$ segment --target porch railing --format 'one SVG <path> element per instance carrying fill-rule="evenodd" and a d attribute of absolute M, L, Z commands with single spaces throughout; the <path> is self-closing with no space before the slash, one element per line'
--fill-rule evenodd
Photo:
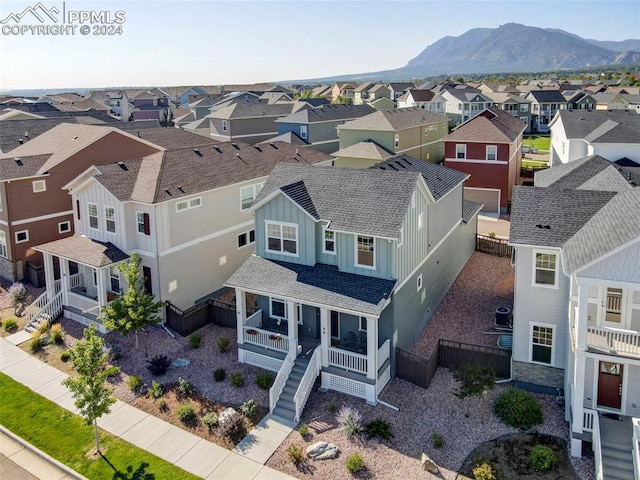
<path fill-rule="evenodd" d="M 27 314 L 26 325 L 32 322 L 36 316 L 38 316 L 49 301 L 48 298 L 49 296 L 53 297 L 61 291 L 61 280 L 59 279 L 54 281 L 53 287 L 46 290 L 27 307 Z M 71 288 L 75 288 L 81 284 L 82 280 L 82 275 L 80 273 L 70 276 Z"/>
<path fill-rule="evenodd" d="M 331 365 L 366 375 L 368 370 L 368 360 L 366 355 L 360 354 L 337 348 L 329 347 L 328 350 L 329 356 L 328 363 Z"/>
<path fill-rule="evenodd" d="M 289 351 L 269 391 L 270 410 L 272 413 L 293 367 L 297 352 L 295 348 L 289 349 Z"/>
<path fill-rule="evenodd" d="M 588 409 L 584 409 L 583 414 L 583 425 L 582 430 L 586 432 L 593 432 L 594 417 L 597 418 L 597 413 L 593 410 Z"/>
<path fill-rule="evenodd" d="M 378 350 L 377 355 L 377 362 L 378 370 L 390 357 L 390 341 L 391 340 L 387 339 Z"/>
<path fill-rule="evenodd" d="M 40 322 L 46 319 L 49 323 L 56 318 L 61 313 L 63 308 L 62 301 L 62 292 L 59 292 L 48 302 L 38 311 L 30 317 L 26 325 L 33 323 Z"/>
<path fill-rule="evenodd" d="M 294 397 L 295 409 L 295 423 L 299 422 L 302 412 L 303 411 L 315 381 L 320 372 L 321 366 L 321 347 L 317 346 L 312 355 L 310 361 L 300 382 Z"/>
<path fill-rule="evenodd" d="M 596 475 L 596 480 L 603 480 L 603 467 L 602 463 L 601 440 L 600 433 L 599 420 L 597 411 L 589 409 L 584 409 L 585 415 L 585 419 L 588 412 L 592 421 L 592 447 L 594 455 Z"/>
<path fill-rule="evenodd" d="M 76 273 L 78 274 L 71 275 L 70 278 L 70 288 L 72 289 L 77 288 L 84 285 L 84 279 L 82 274 L 80 273 Z"/>
<path fill-rule="evenodd" d="M 587 346 L 590 347 L 607 350 L 612 353 L 622 355 L 635 355 L 640 356 L 640 332 L 600 326 L 587 326 Z"/>
<path fill-rule="evenodd" d="M 249 327 L 258 328 L 261 326 L 262 320 L 262 310 L 259 310 L 252 315 L 250 315 L 246 320 L 245 325 Z"/>
<path fill-rule="evenodd" d="M 636 479 L 640 479 L 640 418 L 632 418 L 633 431 L 633 435 L 632 439 L 633 443 L 633 457 L 635 476 Z"/>
<path fill-rule="evenodd" d="M 244 342 L 270 349 L 285 353 L 287 353 L 289 349 L 289 345 L 288 336 L 257 328 L 255 327 L 247 326 L 243 328 L 243 338 Z"/>

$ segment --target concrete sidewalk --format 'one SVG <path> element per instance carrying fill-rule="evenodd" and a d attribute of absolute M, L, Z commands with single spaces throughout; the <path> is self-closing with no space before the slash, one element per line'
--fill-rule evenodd
<path fill-rule="evenodd" d="M 111 413 L 101 418 L 97 423 L 101 428 L 189 472 L 208 480 L 283 480 L 294 478 L 270 468 L 245 456 L 226 449 L 201 438 L 118 400 L 112 407 Z M 39 394 L 73 413 L 77 413 L 71 393 L 60 383 L 67 375 L 33 357 L 5 339 L 0 339 L 0 371 Z"/>

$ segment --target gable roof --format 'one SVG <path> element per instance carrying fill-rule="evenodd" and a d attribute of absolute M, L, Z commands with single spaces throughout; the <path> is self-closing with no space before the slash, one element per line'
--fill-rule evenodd
<path fill-rule="evenodd" d="M 213 111 L 207 118 L 228 119 L 256 117 L 275 117 L 288 115 L 292 112 L 293 103 L 277 104 L 270 104 L 265 100 L 260 100 L 249 99 L 237 101 L 219 110 Z"/>
<path fill-rule="evenodd" d="M 535 186 L 562 189 L 600 190 L 621 192 L 636 187 L 633 183 L 634 178 L 629 175 L 628 169 L 617 165 L 598 155 L 594 155 L 539 171 L 535 172 Z"/>
<path fill-rule="evenodd" d="M 534 99 L 539 103 L 566 103 L 566 100 L 558 89 L 549 89 L 547 90 L 531 90 L 527 95 L 528 98 L 530 96 Z"/>
<path fill-rule="evenodd" d="M 557 112 L 557 116 L 551 123 L 551 128 L 557 122 L 562 122 L 563 128 L 568 139 L 584 139 L 589 142 L 594 143 L 640 143 L 640 115 L 632 112 L 620 111 L 608 111 L 598 110 L 594 111 L 582 110 L 570 110 L 562 109 Z"/>
<path fill-rule="evenodd" d="M 0 181 L 12 180 L 15 179 L 36 176 L 46 162 L 50 158 L 51 154 L 42 154 L 22 157 L 8 158 L 0 158 Z"/>
<path fill-rule="evenodd" d="M 388 150 L 371 139 L 367 139 L 333 153 L 333 156 L 368 159 L 382 161 L 394 155 L 394 153 Z"/>
<path fill-rule="evenodd" d="M 369 114 L 375 112 L 375 109 L 366 104 L 362 105 L 338 104 L 327 104 L 317 108 L 308 108 L 300 110 L 290 115 L 278 118 L 275 122 L 284 123 L 297 123 L 308 124 L 317 122 L 334 121 L 338 121 L 358 118 Z"/>
<path fill-rule="evenodd" d="M 381 131 L 395 131 L 440 122 L 447 121 L 446 117 L 432 113 L 418 107 L 386 110 L 380 110 L 360 118 L 346 122 L 346 123 L 337 127 L 339 129 L 370 130 Z"/>
<path fill-rule="evenodd" d="M 174 150 L 189 147 L 195 147 L 203 145 L 210 145 L 218 143 L 218 141 L 177 128 L 155 128 L 153 129 L 143 129 L 131 133 L 135 136 L 168 150 Z"/>
<path fill-rule="evenodd" d="M 39 245 L 33 248 L 38 251 L 49 253 L 53 255 L 82 263 L 94 267 L 104 267 L 127 259 L 129 256 L 110 242 L 102 242 L 79 235 L 73 236 Z"/>
<path fill-rule="evenodd" d="M 526 125 L 517 118 L 502 110 L 494 106 L 484 110 L 474 117 L 459 126 L 442 140 L 445 141 L 466 141 L 488 143 L 486 142 L 508 143 L 512 143 L 516 141 L 526 128 Z"/>
<path fill-rule="evenodd" d="M 410 95 L 415 102 L 427 102 L 432 101 L 435 97 L 439 97 L 439 94 L 430 90 L 418 89 L 411 89 L 402 97 Z"/>
<path fill-rule="evenodd" d="M 303 139 L 299 137 L 296 133 L 292 132 L 287 132 L 276 136 L 270 139 L 258 143 L 259 145 L 272 143 L 275 142 L 283 142 L 294 145 L 301 146 L 308 146 L 309 144 Z"/>

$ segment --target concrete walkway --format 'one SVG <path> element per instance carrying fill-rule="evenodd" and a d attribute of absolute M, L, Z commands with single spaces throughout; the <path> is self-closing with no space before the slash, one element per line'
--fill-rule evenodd
<path fill-rule="evenodd" d="M 292 477 L 265 466 L 249 457 L 226 449 L 201 438 L 118 400 L 112 407 L 111 413 L 101 418 L 97 423 L 101 428 L 189 472 L 208 480 L 284 480 Z M 67 375 L 33 357 L 5 339 L 0 339 L 0 371 L 39 394 L 73 413 L 77 413 L 71 393 L 60 383 Z"/>
<path fill-rule="evenodd" d="M 281 444 L 292 431 L 295 426 L 285 419 L 269 414 L 268 414 L 243 439 L 235 448 L 234 452 L 264 465 Z"/>

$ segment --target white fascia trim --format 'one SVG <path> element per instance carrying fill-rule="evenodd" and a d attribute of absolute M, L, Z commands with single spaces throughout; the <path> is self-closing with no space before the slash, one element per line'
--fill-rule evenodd
<path fill-rule="evenodd" d="M 158 256 L 161 257 L 171 254 L 209 240 L 234 232 L 241 229 L 244 229 L 254 224 L 254 220 L 250 220 L 241 224 L 238 224 L 216 232 L 207 235 L 169 248 L 163 251 L 158 253 Z"/>
<path fill-rule="evenodd" d="M 630 240 L 629 241 L 602 255 L 588 263 L 580 267 L 574 271 L 569 274 L 566 271 L 563 263 L 563 270 L 566 275 L 571 275 L 576 274 L 586 269 L 595 264 L 600 262 L 617 253 L 628 248 L 636 243 L 640 243 L 640 237 Z"/>
<path fill-rule="evenodd" d="M 478 160 L 461 159 L 453 158 L 446 158 L 445 162 L 458 163 L 476 163 L 494 165 L 508 165 L 510 161 L 493 161 L 484 159 Z"/>
<path fill-rule="evenodd" d="M 79 174 L 61 188 L 64 190 L 72 190 L 74 185 L 78 183 L 79 180 L 87 175 L 93 171 L 91 177 L 83 180 L 77 188 L 79 188 L 92 178 L 93 178 L 93 175 L 102 173 L 98 169 L 95 165 L 91 166 L 84 171 Z"/>
<path fill-rule="evenodd" d="M 35 174 L 31 176 L 13 178 L 1 180 L 0 182 L 5 183 L 3 182 L 10 183 L 13 181 L 25 180 L 40 179 L 50 176 L 49 172 L 44 174 Z"/>
<path fill-rule="evenodd" d="M 238 135 L 234 135 L 228 136 L 233 139 L 231 140 L 232 142 L 234 138 L 235 139 L 240 138 L 247 138 L 259 136 L 270 135 L 275 135 L 273 136 L 279 135 L 277 131 L 274 132 L 261 132 L 253 134 Z"/>
<path fill-rule="evenodd" d="M 73 215 L 74 211 L 70 210 L 68 211 L 60 212 L 52 214 L 45 215 L 37 217 L 33 217 L 17 221 L 11 222 L 11 226 L 17 226 L 49 219 L 51 219 L 68 215 Z"/>

